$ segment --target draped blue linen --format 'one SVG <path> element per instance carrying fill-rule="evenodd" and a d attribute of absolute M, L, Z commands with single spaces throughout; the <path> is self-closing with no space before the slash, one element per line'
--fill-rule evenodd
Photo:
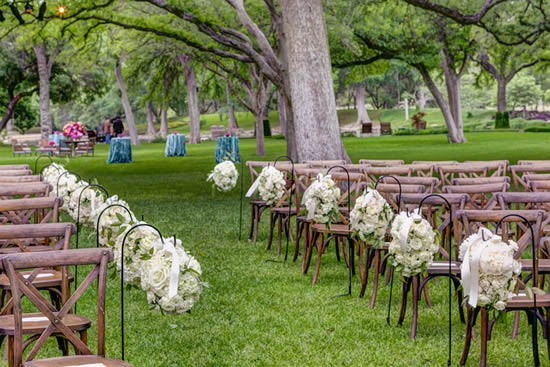
<path fill-rule="evenodd" d="M 61 147 L 65 147 L 66 146 L 64 136 L 61 134 L 50 134 L 48 137 L 48 141 L 52 141 L 56 143 L 54 144 L 61 146 Z"/>
<path fill-rule="evenodd" d="M 113 138 L 111 139 L 109 155 L 107 163 L 132 163 L 132 154 L 131 139 L 128 137 L 124 137 L 122 138 Z"/>
<path fill-rule="evenodd" d="M 228 159 L 234 162 L 240 162 L 239 138 L 235 136 L 229 136 L 227 137 L 218 137 L 217 139 L 216 150 L 215 155 L 216 163 L 219 163 L 223 161 Z"/>
<path fill-rule="evenodd" d="M 165 150 L 165 157 L 176 156 L 187 156 L 186 147 L 186 139 L 185 135 L 181 134 L 170 134 L 167 138 Z"/>

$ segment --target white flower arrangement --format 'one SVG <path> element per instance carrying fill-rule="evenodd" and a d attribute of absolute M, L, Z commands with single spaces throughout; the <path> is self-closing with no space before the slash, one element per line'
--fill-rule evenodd
<path fill-rule="evenodd" d="M 101 246 L 114 247 L 116 240 L 121 233 L 121 229 L 123 225 L 131 224 L 135 224 L 135 216 L 129 208 L 128 204 L 116 195 L 109 197 L 101 206 L 100 205 L 92 215 L 90 221 L 94 223 L 94 226 L 98 225 L 98 216 L 102 213 L 99 223 L 99 242 Z M 118 206 L 111 207 L 104 212 L 102 211 L 114 203 L 128 208 L 128 211 Z"/>
<path fill-rule="evenodd" d="M 88 184 L 82 181 L 78 183 L 78 188 L 71 192 L 69 201 L 68 202 L 68 212 L 75 221 L 77 221 L 79 216 L 81 224 L 90 224 L 95 227 L 93 220 L 95 211 L 104 204 L 105 200 L 104 194 L 96 190 L 94 186 L 87 189 Z M 78 209 L 79 199 L 80 201 L 80 212 Z"/>
<path fill-rule="evenodd" d="M 153 255 L 154 251 L 153 247 L 159 236 L 153 229 L 147 226 L 142 226 L 136 228 L 130 232 L 126 239 L 124 247 L 124 282 L 133 285 L 140 285 L 141 268 L 144 260 L 148 259 Z M 131 223 L 127 223 L 120 226 L 118 233 L 120 233 L 115 242 L 114 251 L 114 259 L 118 271 L 121 271 L 122 244 L 124 238 L 127 232 L 135 225 Z M 145 224 L 143 221 L 134 224 Z"/>
<path fill-rule="evenodd" d="M 46 167 L 43 171 L 42 174 L 42 178 L 43 180 L 51 185 L 55 188 L 57 181 L 58 177 L 65 172 L 66 172 L 66 169 L 61 165 L 56 163 L 52 163 Z"/>
<path fill-rule="evenodd" d="M 262 170 L 257 180 L 258 182 L 258 190 L 260 198 L 264 201 L 266 201 L 267 205 L 272 205 L 278 202 L 284 196 L 286 185 L 286 181 L 283 172 L 280 171 L 273 166 L 265 166 Z"/>
<path fill-rule="evenodd" d="M 302 204 L 305 208 L 306 215 L 308 220 L 312 220 L 316 223 L 326 224 L 329 225 L 339 220 L 339 207 L 338 202 L 341 196 L 340 190 L 336 184 L 332 179 L 330 175 L 319 174 L 317 177 L 305 191 L 302 200 Z"/>
<path fill-rule="evenodd" d="M 393 212 L 390 206 L 377 190 L 369 189 L 357 198 L 353 209 L 350 214 L 350 225 L 355 235 L 359 237 L 362 241 L 366 241 L 376 248 L 380 248 L 384 243 L 386 232 L 394 216 Z"/>
<path fill-rule="evenodd" d="M 480 228 L 478 232 L 468 237 L 460 246 L 459 257 L 463 262 L 461 266 L 461 280 L 467 300 L 472 307 L 481 306 L 501 311 L 505 310 L 507 303 L 512 297 L 518 278 L 521 273 L 521 263 L 514 258 L 514 254 L 518 249 L 518 245 L 511 239 L 508 244 L 502 241 L 501 237 L 493 234 L 485 228 Z"/>
<path fill-rule="evenodd" d="M 168 312 L 180 314 L 190 310 L 193 306 L 199 300 L 202 290 L 205 285 L 200 279 L 201 271 L 200 265 L 195 258 L 187 253 L 182 246 L 180 239 L 174 243 L 174 238 L 166 238 L 163 244 L 159 238 L 155 243 L 153 253 L 147 260 L 143 261 L 141 269 L 141 286 L 143 290 L 147 292 L 147 296 L 148 302 L 156 308 Z"/>
<path fill-rule="evenodd" d="M 206 182 L 212 181 L 217 190 L 221 192 L 227 192 L 232 190 L 236 186 L 239 174 L 233 162 L 229 160 L 226 160 L 216 165 L 213 170 L 209 175 Z"/>
<path fill-rule="evenodd" d="M 391 264 L 405 277 L 410 277 L 422 273 L 432 264 L 434 255 L 439 250 L 439 246 L 436 242 L 436 235 L 428 221 L 424 219 L 416 211 L 412 213 L 402 212 L 396 216 L 392 224 L 391 233 L 393 238 L 389 247 L 389 253 L 391 257 Z"/>

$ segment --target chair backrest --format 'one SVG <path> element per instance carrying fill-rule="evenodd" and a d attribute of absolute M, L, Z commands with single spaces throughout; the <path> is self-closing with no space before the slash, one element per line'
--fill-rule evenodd
<path fill-rule="evenodd" d="M 457 164 L 460 162 L 451 160 L 443 161 L 425 161 L 419 160 L 417 161 L 413 161 L 412 164 L 430 164 L 435 166 L 442 165 L 450 165 Z"/>
<path fill-rule="evenodd" d="M 548 222 L 548 216 L 546 212 L 542 210 L 459 210 L 456 214 L 460 219 L 462 240 L 472 234 L 477 232 L 480 226 L 484 226 L 494 232 L 495 228 L 497 222 L 507 215 L 512 214 L 522 215 L 533 227 L 535 239 L 534 242 L 538 248 L 539 241 L 544 223 Z M 525 250 L 532 242 L 531 234 L 529 229 L 519 217 L 513 216 L 505 219 L 498 234 L 506 241 L 513 235 L 513 240 L 518 243 L 519 248 L 514 257 L 519 258 Z"/>
<path fill-rule="evenodd" d="M 545 210 L 550 213 L 550 192 L 503 192 L 503 193 L 494 193 L 494 200 L 490 209 L 506 210 L 519 209 L 531 210 L 536 209 Z"/>
<path fill-rule="evenodd" d="M 465 161 L 464 163 L 482 166 L 488 168 L 488 176 L 501 176 L 506 174 L 509 164 L 509 160 L 490 160 L 486 161 Z"/>
<path fill-rule="evenodd" d="M 529 165 L 550 164 L 550 160 L 518 160 L 517 163 L 517 165 Z"/>
<path fill-rule="evenodd" d="M 341 195 L 338 201 L 339 207 L 347 207 L 348 203 L 348 197 L 350 204 L 350 210 L 352 209 L 358 196 L 361 194 L 361 190 L 365 182 L 365 178 L 363 174 L 359 173 L 349 172 L 349 187 L 348 184 L 348 175 L 346 172 L 331 170 L 329 173 L 332 179 L 341 190 Z M 347 218 L 342 215 L 342 221 L 347 225 Z"/>
<path fill-rule="evenodd" d="M 27 164 L 17 164 L 13 165 L 0 165 L 0 170 L 30 170 L 30 166 Z"/>
<path fill-rule="evenodd" d="M 397 199 L 394 199 L 394 194 L 399 194 L 400 191 L 403 194 L 410 193 L 415 194 L 419 194 L 426 193 L 426 188 L 424 185 L 412 184 L 404 184 L 398 185 L 397 183 L 387 181 L 390 183 L 379 183 L 376 187 L 377 191 L 384 197 L 389 204 L 393 207 L 395 211 L 399 210 L 404 208 L 399 208 L 399 203 Z"/>
<path fill-rule="evenodd" d="M 0 170 L 0 176 L 23 176 L 32 175 L 32 171 L 29 169 L 14 169 L 12 170 Z"/>
<path fill-rule="evenodd" d="M 13 346 L 15 366 L 20 366 L 23 361 L 23 351 L 24 347 L 23 334 L 24 317 L 21 300 L 24 295 L 33 307 L 37 308 L 50 322 L 49 326 L 42 331 L 39 337 L 26 357 L 25 361 L 33 360 L 48 338 L 54 333 L 63 335 L 74 347 L 78 355 L 90 355 L 94 354 L 86 344 L 65 324 L 64 319 L 70 319 L 71 310 L 74 305 L 91 286 L 97 278 L 97 355 L 105 356 L 105 298 L 108 263 L 113 260 L 112 250 L 103 248 L 100 249 L 80 249 L 60 251 L 53 251 L 48 253 L 16 254 L 5 256 L 2 260 L 2 267 L 7 275 L 11 285 L 14 321 L 15 326 Z M 62 283 L 64 287 L 68 287 L 67 267 L 74 265 L 95 265 L 71 296 L 63 303 L 59 309 L 40 293 L 30 280 L 16 270 L 32 268 L 36 269 L 30 274 L 33 278 L 39 275 L 43 268 L 62 267 Z"/>
<path fill-rule="evenodd" d="M 491 184 L 510 183 L 510 177 L 506 176 L 496 176 L 494 177 L 485 177 L 463 178 L 455 178 L 451 179 L 451 185 L 455 186 L 466 185 L 476 185 Z"/>
<path fill-rule="evenodd" d="M 536 163 L 538 164 L 533 164 L 513 165 L 509 166 L 514 186 L 515 191 L 528 191 L 528 186 L 529 186 L 524 177 L 529 174 L 546 173 L 550 173 L 550 163 Z"/>
<path fill-rule="evenodd" d="M 365 159 L 361 159 L 360 161 L 359 159 L 359 164 L 364 164 L 369 165 L 375 167 L 380 167 L 395 166 L 404 164 L 404 160 L 381 160 Z"/>
<path fill-rule="evenodd" d="M 41 179 L 40 175 L 31 175 L 27 176 L 0 176 L 0 184 L 19 183 L 36 183 L 41 181 Z"/>
<path fill-rule="evenodd" d="M 403 165 L 403 167 L 410 167 L 411 169 L 411 174 L 415 176 L 426 177 L 432 177 L 434 172 L 435 166 L 435 165 L 428 163 L 414 163 L 416 164 L 411 164 Z"/>
<path fill-rule="evenodd" d="M 402 185 L 422 185 L 427 189 L 423 192 L 429 193 L 433 193 L 438 186 L 440 182 L 437 178 L 433 177 L 411 176 L 394 176 L 400 183 Z M 396 182 L 393 178 L 389 177 L 383 177 L 380 182 L 386 184 L 396 184 Z"/>
<path fill-rule="evenodd" d="M 0 225 L 9 224 L 19 225 L 22 224 L 30 224 L 34 221 L 34 224 L 53 223 L 59 222 L 59 209 L 63 203 L 63 198 L 47 197 L 38 197 L 40 198 L 22 199 L 16 199 L 0 200 Z"/>
<path fill-rule="evenodd" d="M 0 200 L 9 199 L 22 198 L 39 197 L 43 197 L 48 196 L 51 190 L 51 185 L 47 183 L 43 182 L 36 182 L 38 183 L 10 184 L 0 185 Z"/>
<path fill-rule="evenodd" d="M 546 192 L 550 191 L 550 181 L 529 181 L 529 191 L 536 192 Z"/>
<path fill-rule="evenodd" d="M 70 248 L 70 241 L 71 237 L 76 231 L 76 226 L 71 223 L 46 223 L 42 224 L 0 225 L 0 254 L 8 254 L 22 252 L 27 253 L 66 249 Z"/>
<path fill-rule="evenodd" d="M 482 177 L 486 177 L 489 170 L 488 167 L 476 164 L 460 163 L 461 164 L 447 165 L 439 165 L 438 170 L 441 182 L 443 186 L 450 185 L 453 178 Z"/>
<path fill-rule="evenodd" d="M 401 166 L 389 166 L 387 167 L 365 167 L 363 171 L 364 174 L 369 183 L 374 184 L 380 176 L 390 175 L 393 176 L 411 176 L 412 172 L 411 167 Z"/>
<path fill-rule="evenodd" d="M 307 160 L 302 162 L 302 163 L 307 164 L 311 167 L 313 168 L 320 167 L 329 168 L 336 165 L 345 165 L 347 161 L 343 160 Z"/>
<path fill-rule="evenodd" d="M 443 192 L 460 194 L 465 193 L 470 196 L 469 208 L 473 209 L 485 209 L 489 207 L 495 193 L 500 192 L 506 192 L 509 187 L 509 183 L 499 183 L 495 184 L 464 185 L 451 186 L 443 186 Z"/>

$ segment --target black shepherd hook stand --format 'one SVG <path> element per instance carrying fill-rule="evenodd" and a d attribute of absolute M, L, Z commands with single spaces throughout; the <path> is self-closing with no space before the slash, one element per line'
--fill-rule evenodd
<path fill-rule="evenodd" d="M 327 172 L 327 176 L 333 169 L 342 169 L 346 173 L 347 179 L 347 185 L 346 189 L 348 190 L 347 199 L 347 212 L 348 232 L 348 236 L 347 236 L 349 252 L 348 281 L 348 292 L 343 294 L 338 295 L 331 297 L 334 298 L 348 296 L 352 296 L 352 277 L 354 273 L 354 266 L 355 268 L 354 259 L 355 255 L 354 254 L 355 248 L 353 241 L 351 237 L 351 225 L 350 221 L 351 205 L 351 191 L 350 193 L 351 183 L 349 171 L 346 167 L 340 165 L 336 165 L 329 168 Z M 338 246 L 338 237 L 336 237 L 336 246 Z"/>
<path fill-rule="evenodd" d="M 128 215 L 130 219 L 130 223 L 131 221 L 136 219 L 133 216 L 131 211 L 125 206 L 121 204 L 115 203 L 106 207 L 102 210 L 98 216 L 96 223 L 96 247 L 99 248 L 100 246 L 99 235 L 100 237 L 100 221 L 104 213 L 115 207 L 119 207 L 125 210 Z"/>
<path fill-rule="evenodd" d="M 511 217 L 515 217 L 519 218 L 529 227 L 531 236 L 532 244 L 532 257 L 533 277 L 532 275 L 533 283 L 533 287 L 537 287 L 538 284 L 537 249 L 533 228 L 531 224 L 524 216 L 517 214 L 508 214 L 500 219 L 496 224 L 495 233 L 497 234 L 502 222 L 507 218 Z M 538 350 L 537 327 L 537 299 L 536 292 L 533 292 L 533 305 L 531 318 L 532 324 L 532 346 L 534 359 L 534 363 L 535 367 L 540 367 L 540 362 Z"/>
<path fill-rule="evenodd" d="M 79 242 L 80 222 L 80 212 L 82 195 L 86 190 L 95 188 L 99 189 L 104 192 L 107 199 L 109 196 L 107 189 L 103 186 L 99 184 L 90 184 L 81 190 L 78 199 L 77 214 L 76 227 L 77 225 L 76 238 L 76 249 L 80 248 L 79 247 Z M 74 276 L 75 282 L 75 291 L 78 284 L 78 278 L 77 267 L 75 264 L 75 272 Z M 75 314 L 77 309 L 77 305 L 75 302 Z"/>
<path fill-rule="evenodd" d="M 56 196 L 59 196 L 59 184 L 61 177 L 71 174 L 75 175 L 78 179 L 78 181 L 81 181 L 82 179 L 80 175 L 76 172 L 75 171 L 67 170 L 59 175 L 57 179 L 56 186 Z M 68 204 L 67 202 L 66 204 Z"/>
<path fill-rule="evenodd" d="M 242 232 L 242 225 L 243 209 L 243 205 L 244 185 L 244 164 L 243 160 L 240 160 L 241 171 L 240 180 L 240 207 L 239 228 L 239 241 L 241 240 Z"/>
<path fill-rule="evenodd" d="M 130 228 L 125 234 L 122 241 L 121 248 L 120 273 L 121 285 L 120 289 L 121 295 L 121 359 L 125 361 L 125 337 L 124 298 L 124 248 L 128 235 L 133 231 L 139 227 L 148 227 L 152 229 L 157 232 L 162 243 L 164 246 L 164 239 L 160 231 L 157 227 L 146 223 L 138 223 Z"/>
<path fill-rule="evenodd" d="M 451 367 L 452 347 L 452 287 L 453 275 L 451 270 L 452 266 L 452 249 L 453 227 L 453 216 L 451 204 L 449 202 L 445 197 L 439 194 L 429 194 L 420 201 L 418 209 L 419 215 L 422 215 L 422 206 L 425 201 L 430 198 L 435 197 L 439 198 L 443 200 L 449 212 L 449 243 L 448 266 L 448 335 L 448 358 L 447 365 Z M 418 295 L 420 295 L 422 290 L 422 285 L 418 290 Z M 419 299 L 421 297 L 416 297 Z"/>
<path fill-rule="evenodd" d="M 52 162 L 41 168 L 40 172 L 39 173 L 39 177 L 41 182 L 43 179 L 43 173 L 47 168 L 51 166 L 55 168 L 60 175 L 62 172 L 60 168 L 53 164 L 56 162 Z"/>
<path fill-rule="evenodd" d="M 274 167 L 276 167 L 277 162 L 282 158 L 286 158 L 291 164 L 291 173 L 290 192 L 288 196 L 288 214 L 287 223 L 288 224 L 284 225 L 286 237 L 286 246 L 284 262 L 286 262 L 288 257 L 289 240 L 290 230 L 290 225 L 292 205 L 292 199 L 294 191 L 295 179 L 294 162 L 288 155 L 283 155 L 276 158 L 274 162 Z M 282 261 L 270 260 L 266 260 L 266 262 L 280 262 Z M 282 216 L 279 220 L 283 220 Z"/>
<path fill-rule="evenodd" d="M 385 178 L 390 178 L 397 182 L 399 188 L 399 192 L 397 200 L 397 213 L 399 214 L 401 209 L 402 195 L 402 187 L 401 183 L 395 176 L 389 175 L 383 175 L 377 178 L 374 188 L 376 190 L 380 182 Z M 388 325 L 390 324 L 390 320 L 392 300 L 393 286 L 394 272 L 392 268 L 391 270 L 390 287 L 390 291 L 388 307 L 387 316 L 386 320 Z"/>
<path fill-rule="evenodd" d="M 40 154 L 35 160 L 34 167 L 34 172 L 36 175 L 37 171 L 37 165 L 39 161 L 43 158 L 47 158 L 51 161 L 50 162 L 46 167 L 51 164 L 54 163 L 53 159 L 48 155 L 44 155 Z M 45 167 L 40 171 L 40 175 L 41 174 L 43 170 Z"/>

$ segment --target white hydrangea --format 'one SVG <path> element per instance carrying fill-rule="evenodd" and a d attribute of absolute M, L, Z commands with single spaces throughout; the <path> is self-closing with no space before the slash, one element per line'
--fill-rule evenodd
<path fill-rule="evenodd" d="M 44 169 L 42 173 L 42 177 L 43 181 L 49 183 L 55 189 L 58 177 L 65 172 L 66 172 L 66 170 L 62 165 L 55 163 L 51 163 Z"/>
<path fill-rule="evenodd" d="M 93 212 L 90 221 L 94 223 L 94 227 L 98 225 L 98 216 L 102 213 L 99 224 L 99 242 L 101 246 L 110 247 L 115 246 L 116 239 L 121 233 L 121 227 L 125 224 L 133 224 L 136 217 L 129 208 L 129 205 L 123 200 L 119 199 L 117 195 L 114 195 L 109 198 Z M 128 208 L 128 211 L 118 206 L 111 207 L 104 212 L 102 211 L 114 203 Z"/>
<path fill-rule="evenodd" d="M 273 166 L 265 166 L 262 170 L 257 180 L 259 181 L 258 189 L 259 195 L 262 200 L 266 201 L 267 205 L 272 205 L 278 202 L 284 196 L 286 185 L 286 181 L 283 172 L 280 171 Z"/>
<path fill-rule="evenodd" d="M 329 225 L 339 220 L 339 211 L 338 202 L 341 196 L 340 190 L 336 184 L 332 179 L 330 175 L 319 174 L 318 176 L 305 191 L 302 200 L 302 205 L 304 206 L 307 217 L 308 220 L 312 220 L 315 222 Z"/>
<path fill-rule="evenodd" d="M 228 160 L 226 160 L 216 165 L 213 170 L 209 175 L 207 179 L 207 182 L 213 181 L 214 185 L 218 191 L 227 192 L 231 190 L 236 186 L 239 174 L 233 162 Z"/>
<path fill-rule="evenodd" d="M 80 224 L 89 224 L 95 227 L 95 223 L 93 222 L 94 214 L 99 207 L 103 205 L 105 201 L 105 195 L 94 187 L 87 188 L 88 184 L 82 181 L 77 184 L 78 186 L 75 190 L 71 192 L 69 201 L 68 202 L 68 212 L 75 221 L 79 218 Z M 79 202 L 80 200 L 80 210 L 78 210 Z"/>
<path fill-rule="evenodd" d="M 405 277 L 410 277 L 422 273 L 432 264 L 434 255 L 439 250 L 439 246 L 436 242 L 436 235 L 428 221 L 422 218 L 417 212 L 411 213 L 402 212 L 396 216 L 392 224 L 391 233 L 393 238 L 389 247 L 389 253 L 391 257 L 393 266 Z"/>
<path fill-rule="evenodd" d="M 463 262 L 462 267 L 462 283 L 470 302 L 477 304 L 471 306 L 480 306 L 492 308 L 502 312 L 506 307 L 508 300 L 512 298 L 518 277 L 521 273 L 521 263 L 514 258 L 514 254 L 518 249 L 518 245 L 511 239 L 508 244 L 502 241 L 501 237 L 493 234 L 485 228 L 481 228 L 478 232 L 468 237 L 460 246 L 459 257 Z M 470 274 L 474 272 L 478 274 L 478 285 L 470 284 L 474 279 Z M 470 291 L 477 292 L 477 302 L 471 302 Z M 474 269 L 476 262 L 478 267 Z"/>
<path fill-rule="evenodd" d="M 141 269 L 141 286 L 143 290 L 147 292 L 147 296 L 148 302 L 157 308 L 167 312 L 171 312 L 180 314 L 190 310 L 199 299 L 204 285 L 200 278 L 201 272 L 201 267 L 197 260 L 186 252 L 183 247 L 180 240 L 176 240 L 175 245 L 173 238 L 164 239 L 164 245 L 159 239 L 155 242 L 153 253 L 148 260 L 143 261 Z M 172 269 L 173 254 L 168 249 L 169 244 L 174 247 L 179 264 L 179 273 L 175 274 L 178 278 L 177 287 L 177 294 L 171 298 L 169 292 L 170 282 L 173 276 Z"/>
<path fill-rule="evenodd" d="M 362 241 L 366 241 L 375 247 L 379 248 L 383 245 L 386 232 L 392 220 L 394 215 L 390 206 L 377 190 L 369 189 L 356 199 L 355 205 L 350 214 L 350 224 L 353 231 Z"/>

